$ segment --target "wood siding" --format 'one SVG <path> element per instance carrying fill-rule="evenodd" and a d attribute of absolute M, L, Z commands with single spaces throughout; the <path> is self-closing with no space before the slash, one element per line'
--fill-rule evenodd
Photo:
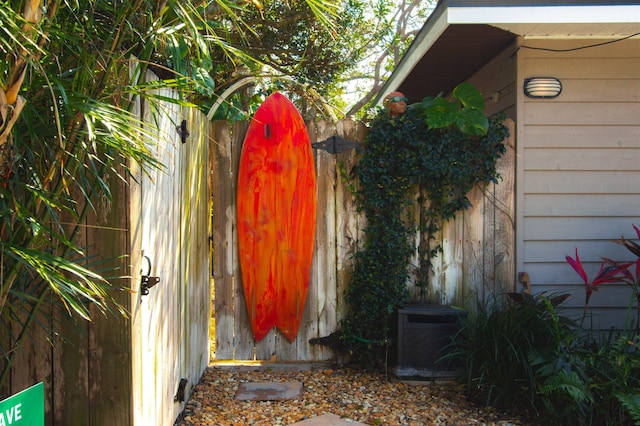
<path fill-rule="evenodd" d="M 468 82 L 475 86 L 484 95 L 485 105 L 485 111 L 488 116 L 497 113 L 503 113 L 509 119 L 516 120 L 516 113 L 517 87 L 515 78 L 516 74 L 516 57 L 512 54 L 518 49 L 515 43 L 503 51 L 469 78 Z"/>
<path fill-rule="evenodd" d="M 337 329 L 346 311 L 344 294 L 348 287 L 352 266 L 352 256 L 362 244 L 365 219 L 357 210 L 351 185 L 357 184 L 351 176 L 358 159 L 354 149 L 332 154 L 322 150 L 314 150 L 316 158 L 318 210 L 315 251 L 310 284 L 303 320 L 296 340 L 291 343 L 274 328 L 260 343 L 254 341 L 248 321 L 237 258 L 236 218 L 235 203 L 238 162 L 247 123 L 235 123 L 232 128 L 225 121 L 212 124 L 211 140 L 213 187 L 215 356 L 214 361 L 234 360 L 241 361 L 323 361 L 332 359 L 333 354 L 325 348 L 308 345 L 308 339 L 329 334 Z M 515 264 L 514 251 L 514 214 L 513 210 L 515 147 L 511 138 L 505 142 L 509 150 L 497 165 L 503 178 L 498 184 L 476 189 L 470 197 L 473 207 L 445 225 L 439 237 L 444 253 L 433 262 L 435 270 L 428 296 L 432 301 L 473 308 L 477 298 L 498 291 L 513 290 Z M 365 141 L 366 128 L 361 124 L 346 120 L 334 124 L 325 122 L 309 123 L 308 129 L 312 143 L 336 135 L 355 141 Z M 418 292 L 410 281 L 407 288 L 417 302 Z M 515 131 L 513 121 L 508 120 L 512 136 Z"/>
<path fill-rule="evenodd" d="M 566 255 L 574 256 L 576 246 L 589 276 L 593 278 L 600 266 L 600 255 L 622 261 L 634 258 L 624 248 L 611 242 L 621 236 L 636 238 L 632 225 L 640 223 L 640 169 L 640 40 L 627 40 L 579 50 L 559 51 L 597 43 L 601 40 L 559 41 L 524 40 L 523 45 L 535 48 L 554 49 L 558 51 L 521 48 L 518 52 L 518 81 L 520 90 L 524 78 L 535 76 L 554 76 L 561 80 L 563 87 L 561 95 L 554 99 L 530 99 L 521 94 L 518 104 L 518 213 L 517 260 L 518 270 L 529 272 L 535 292 L 568 292 L 575 296 L 568 301 L 578 316 L 584 304 L 584 286 L 579 277 L 564 260 Z M 626 315 L 630 294 L 627 286 L 606 284 L 606 288 L 594 294 L 590 302 L 595 327 L 607 328 L 612 325 L 621 325 Z"/>

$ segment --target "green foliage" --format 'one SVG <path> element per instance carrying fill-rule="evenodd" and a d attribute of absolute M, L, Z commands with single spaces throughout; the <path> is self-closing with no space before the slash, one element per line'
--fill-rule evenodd
<path fill-rule="evenodd" d="M 7 338 L 0 350 L 3 359 L 0 383 L 7 377 L 12 360 L 33 325 L 41 324 L 51 336 L 52 316 L 59 317 L 58 308 L 87 320 L 95 312 L 126 314 L 117 303 L 118 292 L 128 283 L 126 265 L 118 252 L 112 254 L 117 259 L 105 259 L 106 247 L 84 247 L 85 218 L 89 215 L 104 215 L 123 206 L 111 205 L 114 190 L 130 178 L 130 166 L 160 167 L 147 145 L 162 138 L 152 122 L 142 123 L 133 108 L 139 96 L 146 99 L 149 110 L 162 114 L 162 101 L 195 108 L 197 100 L 216 99 L 240 67 L 261 68 L 270 51 L 258 53 L 245 43 L 258 30 L 247 22 L 247 15 L 261 20 L 261 27 L 289 28 L 298 36 L 289 40 L 313 58 L 331 61 L 331 44 L 336 3 L 314 0 L 295 2 L 242 2 L 219 0 L 214 2 L 81 0 L 70 2 L 12 0 L 0 2 L 0 49 L 4 60 L 0 61 L 0 284 L 0 312 Z M 175 88 L 182 98 L 176 101 L 158 93 L 164 88 Z M 145 82 L 146 70 L 151 69 L 159 76 L 159 81 Z M 298 56 L 280 74 L 305 62 Z M 269 51 L 284 47 L 285 42 L 265 45 Z M 302 67 L 304 71 L 318 76 L 318 68 Z M 328 63 L 321 66 L 341 70 Z M 304 20 L 295 19 L 298 12 Z M 88 253 L 97 252 L 97 259 Z M 281 19 L 287 13 L 288 22 Z"/>
<path fill-rule="evenodd" d="M 454 125 L 466 135 L 484 135 L 488 132 L 489 124 L 488 119 L 483 113 L 485 105 L 483 96 L 477 89 L 468 83 L 461 83 L 453 89 L 452 96 L 453 100 L 450 101 L 440 96 L 425 98 L 418 106 L 426 117 L 427 125 L 432 129 L 436 129 L 445 128 Z"/>
<path fill-rule="evenodd" d="M 585 333 L 576 322 L 561 313 L 561 303 L 568 299 L 566 295 L 547 296 L 540 294 L 535 296 L 510 294 L 511 299 L 504 299 L 499 296 L 488 302 L 479 303 L 476 316 L 466 319 L 460 332 L 455 338 L 446 357 L 456 359 L 464 365 L 467 393 L 486 404 L 507 409 L 517 409 L 530 415 L 537 423 L 552 425 L 620 425 L 637 424 L 640 405 L 640 361 L 637 350 L 638 337 L 631 331 L 612 332 L 603 336 Z"/>
<path fill-rule="evenodd" d="M 157 82 L 154 86 L 141 83 L 139 79 L 148 64 L 158 57 L 157 47 L 169 32 L 185 46 L 189 46 L 200 34 L 175 27 L 174 2 L 159 12 L 157 2 L 118 3 L 87 0 L 62 4 L 43 2 L 32 5 L 45 15 L 34 14 L 28 26 L 23 20 L 25 2 L 13 1 L 0 4 L 3 27 L 0 44 L 5 60 L 0 61 L 0 109 L 2 116 L 0 131 L 0 316 L 7 337 L 0 348 L 2 355 L 1 384 L 8 377 L 12 361 L 34 326 L 44 327 L 47 335 L 55 336 L 53 318 L 69 314 L 87 320 L 96 313 L 126 314 L 125 309 L 117 304 L 118 294 L 126 284 L 123 259 L 106 259 L 119 253 L 93 257 L 94 248 L 86 247 L 83 236 L 86 216 L 98 213 L 106 216 L 111 208 L 113 191 L 130 173 L 129 166 L 160 167 L 144 142 L 160 138 L 150 124 L 143 127 L 132 110 L 136 96 L 145 96 L 154 105 L 150 90 L 168 86 L 181 87 L 186 95 L 197 85 L 188 79 Z M 131 65 L 139 65 L 137 76 L 130 78 Z M 6 117 L 15 118 L 15 126 L 7 127 Z M 11 102 L 5 94 L 10 92 L 17 94 Z"/>
<path fill-rule="evenodd" d="M 580 424 L 588 417 L 590 408 L 593 403 L 593 396 L 589 387 L 588 371 L 583 358 L 577 355 L 573 335 L 569 335 L 565 342 L 556 343 L 552 351 L 542 356 L 531 356 L 530 363 L 534 373 L 532 385 L 536 392 L 532 400 L 531 410 L 537 413 L 537 417 L 543 419 L 545 423 L 562 425 L 567 424 Z"/>
<path fill-rule="evenodd" d="M 210 65 L 207 69 L 216 84 L 215 95 L 204 94 L 199 101 L 206 111 L 223 96 L 224 105 L 216 110 L 215 119 L 246 119 L 245 114 L 262 101 L 265 95 L 277 90 L 284 91 L 299 108 L 305 117 L 315 118 L 315 114 L 332 117 L 336 114 L 324 99 L 338 99 L 338 81 L 347 70 L 353 69 L 366 54 L 366 43 L 361 34 L 367 32 L 366 18 L 363 11 L 366 5 L 358 1 L 325 1 L 313 0 L 297 1 L 267 0 L 238 3 L 234 2 L 211 2 L 204 12 L 206 28 L 217 48 L 210 50 Z M 253 77 L 250 83 L 239 87 L 231 93 L 225 92 L 229 87 L 247 77 Z"/>
<path fill-rule="evenodd" d="M 640 359 L 638 351 L 638 345 L 640 338 L 633 330 L 612 331 L 604 336 L 597 336 L 583 342 L 578 346 L 577 355 L 585 363 L 588 373 L 588 383 L 593 399 L 588 418 L 579 418 L 575 424 L 583 424 L 587 422 L 594 425 L 604 424 L 615 425 L 637 424 L 640 393 Z"/>
<path fill-rule="evenodd" d="M 626 409 L 634 423 L 635 424 L 640 424 L 640 394 L 635 394 L 633 395 L 616 392 L 614 395 L 621 405 Z"/>
<path fill-rule="evenodd" d="M 640 332 L 640 244 L 636 241 L 626 239 L 622 236 L 621 239 L 615 242 L 625 247 L 632 254 L 636 257 L 634 262 L 630 263 L 623 263 L 615 262 L 607 258 L 606 261 L 611 266 L 618 268 L 623 268 L 623 274 L 621 281 L 628 285 L 631 289 L 634 296 L 636 308 L 636 333 Z M 637 225 L 632 225 L 635 231 L 637 238 L 640 239 L 640 229 Z"/>
<path fill-rule="evenodd" d="M 477 90 L 464 85 L 457 93 L 464 102 L 446 102 L 448 106 L 442 109 L 413 105 L 400 117 L 392 117 L 382 110 L 371 124 L 356 173 L 360 184 L 357 196 L 359 208 L 366 214 L 365 245 L 355 256 L 355 269 L 346 298 L 349 313 L 342 323 L 343 339 L 350 347 L 354 360 L 365 364 L 382 362 L 384 354 L 384 345 L 388 342 L 391 320 L 395 311 L 405 299 L 409 260 L 413 252 L 412 237 L 417 232 L 406 216 L 409 207 L 416 202 L 412 194 L 419 190 L 424 196 L 421 200 L 421 231 L 430 235 L 422 256 L 421 275 L 426 283 L 430 259 L 439 251 L 439 246 L 430 247 L 434 235 L 440 228 L 440 221 L 452 218 L 456 212 L 469 206 L 467 194 L 475 185 L 498 180 L 495 163 L 505 150 L 502 142 L 508 134 L 499 117 L 490 119 L 484 136 L 469 135 L 459 129 L 477 128 L 474 120 L 460 127 L 452 126 L 454 122 L 464 121 L 459 112 L 467 105 L 477 106 Z M 427 118 L 432 117 L 437 123 L 444 123 L 449 114 L 454 116 L 450 124 L 436 128 L 428 124 Z M 439 96 L 432 105 L 440 105 Z"/>
<path fill-rule="evenodd" d="M 563 295 L 544 296 L 512 295 L 512 297 L 497 296 L 486 302 L 479 302 L 475 315 L 466 319 L 447 356 L 458 359 L 464 366 L 467 388 L 471 396 L 483 400 L 486 404 L 506 408 L 516 407 L 530 412 L 537 412 L 541 406 L 537 378 L 537 366 L 549 359 L 554 359 L 557 349 L 564 344 L 575 327 L 571 321 L 555 312 L 555 308 L 567 298 Z M 564 386 L 569 384 L 572 377 L 566 376 L 567 383 L 549 383 L 544 392 L 551 393 Z M 578 401 L 583 397 L 576 395 Z"/>
<path fill-rule="evenodd" d="M 413 1 L 409 0 L 378 0 L 374 2 L 363 2 L 359 0 L 346 0 L 357 6 L 361 11 L 352 33 L 347 33 L 347 42 L 360 57 L 355 67 L 346 70 L 341 77 L 343 92 L 352 100 L 348 110 L 343 114 L 347 117 L 353 116 L 359 119 L 370 116 L 375 109 L 375 103 L 381 87 L 380 83 L 390 76 L 399 63 L 420 29 L 436 7 L 438 0 Z"/>

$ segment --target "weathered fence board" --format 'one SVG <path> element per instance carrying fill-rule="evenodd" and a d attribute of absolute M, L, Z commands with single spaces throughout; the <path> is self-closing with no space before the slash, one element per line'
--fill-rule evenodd
<path fill-rule="evenodd" d="M 336 166 L 336 199 L 335 203 L 337 207 L 336 216 L 337 220 L 336 247 L 336 268 L 337 272 L 336 293 L 337 300 L 335 304 L 337 316 L 336 321 L 345 318 L 347 311 L 344 294 L 347 292 L 352 273 L 353 257 L 364 238 L 363 237 L 363 229 L 366 222 L 365 214 L 357 211 L 354 189 L 356 184 L 354 175 L 358 157 L 355 149 L 350 149 L 337 154 L 335 168 Z M 346 120 L 337 123 L 337 133 L 343 135 L 348 141 L 364 141 L 366 132 L 365 126 Z"/>
<path fill-rule="evenodd" d="M 236 221 L 236 179 L 238 173 L 242 144 L 249 123 L 234 123 L 232 134 L 234 136 L 231 147 L 232 172 L 230 186 L 234 202 L 232 209 L 232 213 L 227 219 L 232 221 L 233 225 L 233 235 L 229 236 L 233 242 L 233 279 L 234 287 L 233 300 L 234 352 L 237 359 L 253 359 L 255 356 L 255 347 L 249 343 L 253 341 L 242 285 L 240 268 L 239 264 L 237 230 Z M 263 358 L 269 356 L 262 347 L 260 351 L 264 354 Z"/>
<path fill-rule="evenodd" d="M 327 335 L 336 330 L 346 313 L 345 297 L 353 267 L 353 255 L 363 242 L 362 231 L 367 219 L 357 211 L 353 188 L 357 184 L 352 170 L 358 162 L 355 148 L 332 154 L 320 149 L 315 149 L 318 202 L 316 240 L 309 291 L 305 311 L 298 335 L 294 342 L 288 342 L 275 328 L 260 343 L 254 341 L 247 316 L 238 267 L 235 228 L 235 194 L 238 160 L 247 125 L 235 124 L 230 134 L 226 123 L 214 122 L 212 126 L 213 177 L 215 285 L 215 325 L 216 335 L 215 360 L 304 361 L 323 361 L 332 359 L 333 355 L 329 349 L 308 344 L 309 338 Z M 483 297 L 499 289 L 512 290 L 514 281 L 514 159 L 513 126 L 510 122 L 512 136 L 506 143 L 509 152 L 497 163 L 502 179 L 499 183 L 476 189 L 470 195 L 472 207 L 444 225 L 438 239 L 444 250 L 433 262 L 434 268 L 427 291 L 427 300 L 473 308 L 477 297 Z M 312 143 L 337 135 L 352 141 L 363 142 L 367 130 L 361 123 L 345 120 L 337 123 L 322 122 L 308 123 L 308 130 Z M 407 285 L 413 301 L 419 301 L 420 292 L 411 281 Z M 408 217 L 418 221 L 419 211 L 408 212 Z M 413 271 L 417 265 L 417 257 L 413 257 Z M 416 252 L 421 239 L 416 237 Z"/>
<path fill-rule="evenodd" d="M 134 359 L 138 368 L 134 373 L 141 376 L 142 400 L 135 402 L 140 408 L 139 419 L 144 419 L 149 423 L 161 425 L 169 418 L 176 415 L 172 402 L 178 380 L 179 356 L 181 347 L 178 336 L 181 280 L 180 219 L 183 210 L 181 192 L 181 157 L 185 154 L 175 127 L 181 123 L 181 108 L 176 105 L 164 106 L 162 115 L 155 118 L 151 106 L 145 103 L 142 114 L 145 122 L 156 121 L 158 128 L 158 141 L 148 141 L 150 152 L 163 166 L 164 170 L 150 170 L 141 177 L 142 211 L 139 217 L 132 217 L 136 224 L 139 220 L 142 234 L 140 249 L 146 260 L 141 261 L 139 268 L 143 273 L 161 278 L 159 284 L 149 290 L 149 295 L 141 295 L 137 287 L 133 307 L 140 318 L 141 340 L 135 347 Z M 170 90 L 160 89 L 158 95 L 168 97 L 173 96 Z"/>
<path fill-rule="evenodd" d="M 313 314 L 302 333 L 302 343 L 307 342 L 309 338 L 328 335 L 337 328 L 336 306 L 337 276 L 337 271 L 332 267 L 336 250 L 336 207 L 336 191 L 335 156 L 323 150 L 314 150 L 316 158 L 317 188 L 317 215 L 316 238 L 312 278 L 310 284 L 308 303 Z M 315 133 L 310 131 L 310 138 L 316 141 L 323 140 L 335 134 L 334 126 L 329 122 L 314 123 Z M 306 345 L 309 356 L 323 358 L 331 356 L 324 347 Z"/>
<path fill-rule="evenodd" d="M 184 113 L 189 124 L 189 137 L 184 147 L 186 154 L 181 165 L 183 181 L 182 190 L 184 214 L 181 221 L 182 233 L 181 241 L 182 269 L 182 284 L 183 300 L 179 314 L 181 335 L 178 339 L 183 343 L 181 357 L 181 369 L 192 382 L 189 387 L 195 386 L 194 379 L 198 379 L 210 360 L 209 353 L 210 340 L 209 325 L 211 306 L 209 285 L 211 276 L 210 269 L 210 218 L 209 175 L 210 177 L 208 123 L 200 112 L 193 109 L 185 109 Z"/>
<path fill-rule="evenodd" d="M 91 305 L 92 321 L 88 324 L 89 404 L 90 425 L 125 425 L 131 423 L 131 395 L 130 378 L 132 373 L 131 358 L 131 332 L 128 318 L 115 314 L 104 315 Z M 102 205 L 95 211 L 91 211 L 87 219 L 87 248 L 89 259 L 99 259 L 102 263 L 98 267 L 110 272 L 106 275 L 113 287 L 108 291 L 114 300 L 123 307 L 128 308 L 130 295 L 124 290 L 132 284 L 127 280 L 129 259 L 123 254 L 129 253 L 127 234 L 128 212 L 128 189 L 118 176 L 111 174 L 105 177 L 109 181 L 112 198 L 110 202 Z"/>
<path fill-rule="evenodd" d="M 233 177 L 233 163 L 231 159 L 231 139 L 230 126 L 228 122 L 224 121 L 212 125 L 210 144 L 210 150 L 212 154 L 212 185 L 213 211 L 213 267 L 214 287 L 215 339 L 215 352 L 222 359 L 233 359 L 233 317 L 234 272 L 236 252 L 233 235 L 235 209 L 234 208 Z"/>
<path fill-rule="evenodd" d="M 516 165 L 515 148 L 515 122 L 509 119 L 504 122 L 508 126 L 510 137 L 505 141 L 506 153 L 497 161 L 497 167 L 501 175 L 500 184 L 492 185 L 493 191 L 490 199 L 495 211 L 495 219 L 493 225 L 495 248 L 495 274 L 494 278 L 498 289 L 505 291 L 520 291 L 516 288 L 515 247 L 515 170 Z"/>

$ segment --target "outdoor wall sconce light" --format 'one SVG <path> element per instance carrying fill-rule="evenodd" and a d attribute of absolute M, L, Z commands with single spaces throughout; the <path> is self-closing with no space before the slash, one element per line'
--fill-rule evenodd
<path fill-rule="evenodd" d="M 532 77 L 524 79 L 524 92 L 527 97 L 534 98 L 555 98 L 562 92 L 562 86 L 561 81 L 554 77 Z"/>

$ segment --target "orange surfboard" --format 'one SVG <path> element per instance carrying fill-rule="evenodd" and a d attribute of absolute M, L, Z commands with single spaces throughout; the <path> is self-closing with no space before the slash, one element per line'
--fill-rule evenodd
<path fill-rule="evenodd" d="M 246 134 L 240 158 L 237 191 L 237 226 L 240 262 L 244 293 L 254 337 L 258 342 L 276 325 L 290 342 L 296 339 L 307 296 L 314 245 L 316 220 L 316 177 L 311 145 L 304 121 L 296 108 L 286 96 L 276 92 L 268 97 L 256 112 Z"/>

